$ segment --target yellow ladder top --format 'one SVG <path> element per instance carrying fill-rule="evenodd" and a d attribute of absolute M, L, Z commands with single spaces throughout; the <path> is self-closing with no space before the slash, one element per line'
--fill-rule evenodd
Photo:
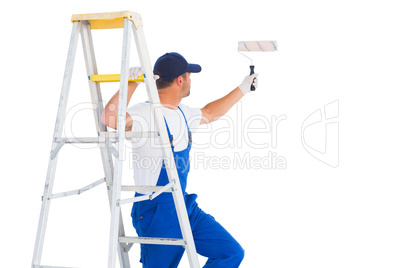
<path fill-rule="evenodd" d="M 72 15 L 71 22 L 84 21 L 89 21 L 90 23 L 91 29 L 103 29 L 124 28 L 124 19 L 126 18 L 133 21 L 136 28 L 143 27 L 141 16 L 137 13 L 129 11 L 121 11 L 119 12 L 108 12 L 100 13 L 80 14 L 76 14 Z"/>

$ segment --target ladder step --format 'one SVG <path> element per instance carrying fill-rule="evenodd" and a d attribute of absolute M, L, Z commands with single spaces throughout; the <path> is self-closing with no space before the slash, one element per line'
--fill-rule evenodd
<path fill-rule="evenodd" d="M 63 143 L 69 143 L 67 144 L 74 143 L 83 143 L 81 144 L 88 143 L 105 143 L 105 139 L 104 138 L 94 137 L 65 137 L 61 138 L 54 138 L 54 142 Z"/>
<path fill-rule="evenodd" d="M 100 13 L 80 14 L 76 14 L 72 15 L 71 22 L 85 21 L 89 21 L 91 29 L 105 29 L 124 28 L 124 19 L 126 18 L 134 22 L 136 29 L 143 26 L 142 20 L 140 15 L 136 13 L 128 11 L 122 11 L 120 12 L 108 12 Z"/>
<path fill-rule="evenodd" d="M 91 81 L 100 83 L 105 82 L 120 82 L 120 74 L 106 74 L 102 75 L 91 75 L 87 78 Z M 134 79 L 130 77 L 129 77 L 128 81 L 132 82 L 133 81 L 139 81 L 143 82 L 144 80 L 144 76 L 142 75 Z"/>
<path fill-rule="evenodd" d="M 155 131 L 133 132 L 135 131 L 126 131 L 125 134 L 126 139 L 137 138 L 158 138 L 159 136 L 159 132 Z M 100 132 L 99 135 L 102 138 L 116 138 L 117 136 L 117 132 L 113 131 L 113 132 L 108 131 L 110 132 Z"/>
<path fill-rule="evenodd" d="M 33 268 L 75 268 L 77 267 L 72 267 L 58 266 L 50 266 L 38 265 L 34 265 Z"/>
<path fill-rule="evenodd" d="M 121 236 L 123 237 L 119 237 L 119 242 L 122 243 L 130 243 L 149 244 L 169 245 L 178 245 L 185 246 L 186 244 L 184 240 L 182 239 L 163 238 L 145 237 L 131 237 Z"/>
<path fill-rule="evenodd" d="M 106 138 L 113 139 L 109 141 L 112 142 L 116 142 L 115 140 L 117 136 L 117 132 L 100 132 L 98 137 L 70 137 L 54 138 L 54 142 L 62 143 L 104 143 L 106 142 Z M 136 132 L 130 131 L 126 131 L 125 134 L 126 139 L 137 138 L 158 138 L 159 134 L 159 132 L 154 131 Z"/>

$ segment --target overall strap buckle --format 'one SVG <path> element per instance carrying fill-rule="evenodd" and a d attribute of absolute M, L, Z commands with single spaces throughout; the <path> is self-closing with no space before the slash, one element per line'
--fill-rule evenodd
<path fill-rule="evenodd" d="M 169 134 L 169 138 L 172 150 L 173 148 L 174 150 L 173 139 L 173 135 Z"/>

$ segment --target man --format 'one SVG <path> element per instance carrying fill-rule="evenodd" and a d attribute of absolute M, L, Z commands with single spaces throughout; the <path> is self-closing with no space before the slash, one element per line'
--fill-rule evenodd
<path fill-rule="evenodd" d="M 185 193 L 189 169 L 189 152 L 191 148 L 191 130 L 195 130 L 199 125 L 213 122 L 223 115 L 249 91 L 252 84 L 257 88 L 257 74 L 246 76 L 242 84 L 223 97 L 208 104 L 202 109 L 191 108 L 181 103 L 182 99 L 190 95 L 191 73 L 197 73 L 201 71 L 201 66 L 194 64 L 188 64 L 184 57 L 177 53 L 166 53 L 157 60 L 154 67 L 154 72 L 160 100 L 177 168 L 197 252 L 209 258 L 204 267 L 222 267 L 227 268 L 239 266 L 244 256 L 244 251 L 237 241 L 210 215 L 202 211 L 197 205 L 196 200 L 197 195 Z M 164 193 L 153 200 L 138 202 L 134 203 L 131 216 L 135 228 L 139 236 L 154 237 L 182 238 L 173 199 L 171 193 Z M 169 183 L 159 143 L 153 139 L 132 139 L 134 153 L 133 157 L 134 177 L 136 185 L 163 186 Z M 177 267 L 184 252 L 183 247 L 177 246 L 155 245 L 147 245 L 141 244 L 141 261 L 144 267 Z M 127 109 L 126 131 L 154 131 L 154 122 L 149 103 L 139 103 Z M 112 128 L 116 128 L 117 124 L 118 101 L 119 93 L 118 91 L 107 104 L 101 118 L 102 123 Z M 127 103 L 128 104 L 139 83 L 129 81 Z M 135 67 L 129 71 L 131 77 L 135 78 L 142 74 L 141 68 Z M 135 193 L 138 196 L 146 193 Z"/>

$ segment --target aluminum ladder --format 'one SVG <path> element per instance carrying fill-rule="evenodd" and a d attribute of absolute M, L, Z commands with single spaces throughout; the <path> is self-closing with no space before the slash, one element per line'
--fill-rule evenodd
<path fill-rule="evenodd" d="M 128 253 L 134 243 L 151 244 L 176 245 L 185 247 L 191 268 L 198 268 L 199 264 L 194 242 L 175 163 L 162 113 L 159 97 L 154 79 L 148 52 L 143 31 L 143 23 L 139 14 L 128 11 L 113 12 L 73 15 L 71 20 L 73 24 L 55 126 L 41 208 L 32 263 L 32 268 L 56 268 L 62 266 L 51 266 L 41 265 L 41 260 L 50 205 L 52 199 L 78 194 L 106 182 L 111 212 L 108 261 L 108 268 L 115 268 L 118 256 L 120 267 L 129 268 L 130 264 Z M 181 230 L 183 239 L 132 237 L 125 236 L 120 206 L 126 204 L 155 198 L 163 192 L 172 192 Z M 96 143 L 104 145 L 99 146 L 104 170 L 106 177 L 77 190 L 53 194 L 52 190 L 55 178 L 55 173 L 59 151 L 65 145 L 75 143 Z M 159 138 L 162 145 L 162 151 L 169 179 L 169 183 L 165 187 L 122 186 L 123 159 L 125 152 L 124 140 L 135 137 Z M 62 137 L 67 104 L 79 34 L 81 37 L 96 127 L 98 137 Z M 123 28 L 123 38 L 121 67 L 120 74 L 104 75 L 98 75 L 91 32 L 92 29 L 109 29 L 111 28 Z M 140 80 L 145 82 L 151 108 L 154 112 L 156 132 L 149 132 L 139 133 L 125 130 L 128 79 L 136 81 Z M 100 82 L 115 82 L 120 81 L 119 93 L 118 124 L 115 132 L 109 131 L 100 121 L 100 116 L 104 108 L 100 88 Z M 132 31 L 141 65 L 144 73 L 142 78 L 130 78 L 128 74 Z M 121 190 L 130 191 L 148 191 L 153 193 L 148 196 L 142 196 L 121 200 Z"/>

